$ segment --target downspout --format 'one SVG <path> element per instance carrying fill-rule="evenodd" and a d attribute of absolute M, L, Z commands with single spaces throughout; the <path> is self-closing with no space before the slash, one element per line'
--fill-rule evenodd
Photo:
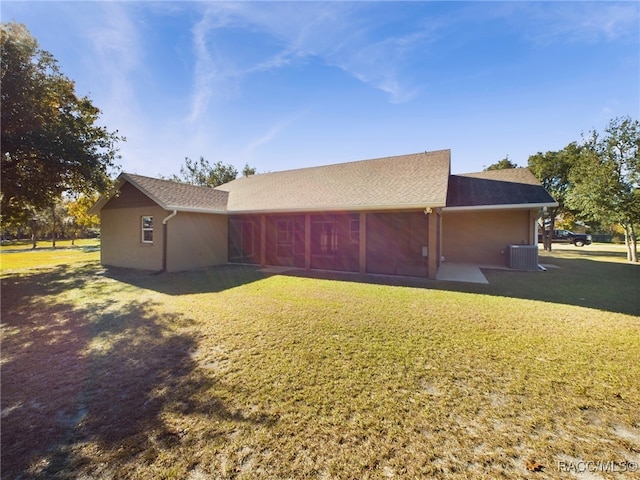
<path fill-rule="evenodd" d="M 163 230 L 163 249 L 162 266 L 162 270 L 166 272 L 167 266 L 167 251 L 168 237 L 167 233 L 168 227 L 167 229 L 167 224 L 169 220 L 177 215 L 177 210 L 174 209 L 173 212 L 166 217 L 162 220 Z"/>

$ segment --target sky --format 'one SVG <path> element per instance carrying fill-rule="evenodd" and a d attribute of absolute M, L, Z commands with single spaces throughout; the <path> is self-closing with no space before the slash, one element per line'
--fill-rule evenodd
<path fill-rule="evenodd" d="M 2 1 L 0 15 L 2 22 L 14 21 L 25 24 L 42 48 L 55 56 L 63 73 L 76 83 L 76 94 L 87 95 L 102 112 L 98 123 L 128 138 L 120 147 L 122 171 L 152 176 L 177 174 L 186 157 L 234 165 L 240 172 L 247 163 L 260 173 L 444 149 L 452 150 L 452 173 L 476 172 L 506 157 L 523 167 L 532 154 L 560 149 L 594 129 L 601 132 L 612 117 L 624 116 L 640 119 L 640 2 L 515 2 L 319 2 L 47 1 Z"/>

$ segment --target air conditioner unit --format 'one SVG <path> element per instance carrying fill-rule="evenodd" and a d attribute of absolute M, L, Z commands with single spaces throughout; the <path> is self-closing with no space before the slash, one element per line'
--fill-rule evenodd
<path fill-rule="evenodd" d="M 538 245 L 509 245 L 508 248 L 507 264 L 509 268 L 518 270 L 533 271 L 538 271 Z"/>

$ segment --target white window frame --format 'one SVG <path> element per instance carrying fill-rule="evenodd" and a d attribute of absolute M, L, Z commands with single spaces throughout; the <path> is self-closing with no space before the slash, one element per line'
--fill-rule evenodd
<path fill-rule="evenodd" d="M 141 242 L 144 244 L 153 244 L 153 216 L 149 215 L 141 216 Z M 151 226 L 145 226 L 145 220 L 150 219 Z M 150 232 L 150 239 L 145 238 L 145 234 Z"/>

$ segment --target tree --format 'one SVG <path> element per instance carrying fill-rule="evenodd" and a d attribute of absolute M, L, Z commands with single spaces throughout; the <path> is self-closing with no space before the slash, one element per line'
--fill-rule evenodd
<path fill-rule="evenodd" d="M 171 180 L 194 185 L 211 187 L 213 188 L 236 179 L 238 175 L 237 169 L 232 165 L 226 165 L 219 161 L 212 165 L 201 156 L 198 162 L 194 161 L 186 156 L 184 166 L 181 166 L 179 175 L 172 175 Z M 245 165 L 243 172 L 244 176 L 255 174 L 255 169 Z"/>
<path fill-rule="evenodd" d="M 97 202 L 98 198 L 97 196 L 91 196 L 83 195 L 72 201 L 67 204 L 67 211 L 68 215 L 71 220 L 70 225 L 73 233 L 72 240 L 72 245 L 74 245 L 78 230 L 93 228 L 99 225 L 99 216 L 95 215 L 90 215 L 88 212 L 91 207 Z"/>
<path fill-rule="evenodd" d="M 567 204 L 567 196 L 571 185 L 570 178 L 571 170 L 578 160 L 582 148 L 574 142 L 570 144 L 562 150 L 556 152 L 552 151 L 544 153 L 539 152 L 528 159 L 528 167 L 545 188 L 558 203 L 558 207 L 549 207 L 543 213 L 543 226 L 542 231 L 544 250 L 552 251 L 552 242 L 551 233 L 555 228 L 555 221 L 558 216 L 572 213 Z M 545 227 L 549 222 L 549 229 Z"/>
<path fill-rule="evenodd" d="M 611 119 L 602 136 L 594 130 L 584 138 L 584 146 L 578 162 L 571 172 L 571 179 L 574 184 L 569 193 L 568 203 L 588 217 L 600 222 L 619 223 L 624 229 L 628 261 L 638 262 L 635 229 L 640 220 L 640 192 L 639 188 L 640 176 L 640 122 L 629 117 Z"/>
<path fill-rule="evenodd" d="M 104 192 L 110 185 L 109 170 L 115 167 L 114 163 L 117 158 L 117 142 L 126 139 L 96 124 L 100 111 L 89 98 L 76 96 L 74 82 L 62 74 L 54 57 L 40 48 L 25 26 L 12 22 L 1 24 L 1 42 L 0 46 L 1 64 L 1 204 L 3 220 L 27 219 L 29 209 L 40 210 L 50 208 L 60 200 L 64 192 Z"/>
<path fill-rule="evenodd" d="M 493 164 L 488 167 L 486 167 L 484 171 L 498 170 L 507 169 L 518 168 L 518 166 L 509 159 L 508 154 L 505 158 Z"/>
<path fill-rule="evenodd" d="M 255 167 L 251 167 L 247 164 L 245 164 L 242 173 L 244 177 L 248 177 L 256 174 L 256 169 Z"/>

